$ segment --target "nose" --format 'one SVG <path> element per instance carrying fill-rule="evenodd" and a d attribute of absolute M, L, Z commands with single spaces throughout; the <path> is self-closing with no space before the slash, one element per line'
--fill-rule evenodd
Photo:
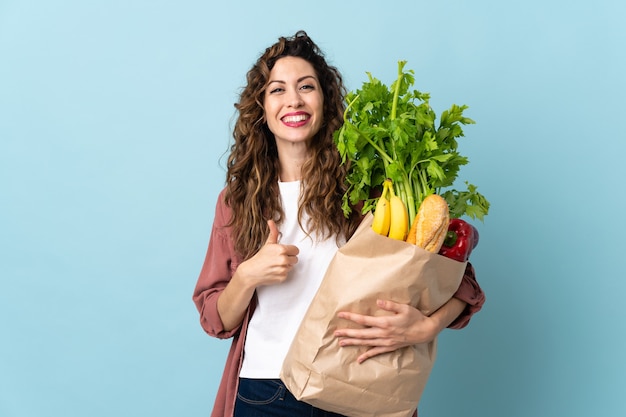
<path fill-rule="evenodd" d="M 290 95 L 289 93 L 288 100 L 289 106 L 296 108 L 302 106 L 304 102 L 299 91 L 297 90 L 293 90 Z"/>

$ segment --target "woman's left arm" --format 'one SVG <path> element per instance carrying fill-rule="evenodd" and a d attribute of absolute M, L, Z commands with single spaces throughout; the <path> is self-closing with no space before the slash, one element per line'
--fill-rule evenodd
<path fill-rule="evenodd" d="M 414 344 L 430 342 L 446 327 L 457 328 L 464 327 L 468 323 L 471 316 L 481 308 L 485 299 L 484 294 L 476 282 L 473 268 L 469 263 L 465 275 L 458 290 L 450 300 L 431 315 L 426 316 L 414 307 L 386 300 L 377 300 L 378 307 L 392 314 L 381 316 L 369 316 L 346 312 L 339 312 L 338 317 L 360 324 L 364 328 L 354 329 L 339 329 L 335 331 L 335 336 L 340 337 L 339 346 L 371 346 L 368 350 L 358 357 L 357 361 L 360 363 L 374 356 Z"/>
<path fill-rule="evenodd" d="M 456 298 L 451 298 L 450 300 L 430 316 L 426 316 L 414 307 L 408 305 L 386 300 L 377 300 L 378 308 L 388 311 L 393 314 L 384 316 L 368 316 L 355 313 L 343 312 L 338 313 L 338 317 L 352 321 L 365 327 L 364 328 L 354 329 L 337 329 L 334 334 L 341 339 L 339 342 L 340 346 L 371 346 L 368 350 L 358 357 L 357 361 L 360 363 L 374 356 L 399 349 L 410 345 L 428 342 L 432 341 L 437 335 L 460 315 L 466 307 L 466 303 Z"/>

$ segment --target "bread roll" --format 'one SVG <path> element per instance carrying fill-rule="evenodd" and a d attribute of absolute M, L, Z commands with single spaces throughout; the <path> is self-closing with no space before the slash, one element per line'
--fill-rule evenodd
<path fill-rule="evenodd" d="M 447 233 L 449 222 L 449 208 L 444 198 L 436 194 L 433 194 L 426 197 L 421 204 L 418 211 L 406 241 L 417 245 L 433 253 L 438 253 L 442 245 Z"/>

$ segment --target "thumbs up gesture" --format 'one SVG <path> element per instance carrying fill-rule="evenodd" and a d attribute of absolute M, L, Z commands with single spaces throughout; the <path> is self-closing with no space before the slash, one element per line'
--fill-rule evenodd
<path fill-rule="evenodd" d="M 278 244 L 280 236 L 280 233 L 275 222 L 272 220 L 268 220 L 267 223 L 270 231 L 266 244 Z"/>
<path fill-rule="evenodd" d="M 263 285 L 272 285 L 280 283 L 286 280 L 289 273 L 298 260 L 297 256 L 299 252 L 298 246 L 279 244 L 280 231 L 273 220 L 268 220 L 269 235 L 263 247 L 252 257 L 240 265 L 237 272 L 241 274 L 255 287 Z"/>

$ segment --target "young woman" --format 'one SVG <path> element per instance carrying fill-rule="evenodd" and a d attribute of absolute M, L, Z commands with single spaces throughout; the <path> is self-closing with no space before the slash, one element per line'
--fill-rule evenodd
<path fill-rule="evenodd" d="M 233 339 L 212 413 L 213 417 L 250 416 L 337 416 L 296 400 L 278 378 L 281 365 L 300 322 L 335 252 L 352 234 L 361 220 L 357 210 L 351 219 L 344 218 L 341 206 L 346 171 L 333 142 L 333 133 L 342 123 L 345 89 L 340 72 L 326 62 L 324 55 L 304 31 L 289 38 L 282 37 L 264 52 L 247 74 L 247 84 L 240 94 L 225 187 L 219 195 L 208 250 L 193 296 L 204 329 L 210 336 Z M 433 340 L 445 327 L 462 328 L 483 304 L 484 294 L 476 282 L 473 267 L 469 266 L 455 297 L 428 318 L 410 306 L 383 300 L 378 307 L 396 313 L 392 316 L 378 317 L 341 313 L 344 318 L 366 326 L 362 329 L 339 329 L 336 334 L 343 346 L 363 345 L 370 347 L 358 360 L 362 362 L 373 356 L 414 344 Z"/>

